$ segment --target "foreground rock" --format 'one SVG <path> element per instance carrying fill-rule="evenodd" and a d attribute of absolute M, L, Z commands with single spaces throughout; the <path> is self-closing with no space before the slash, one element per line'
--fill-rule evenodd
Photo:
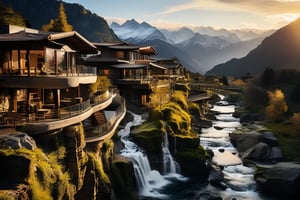
<path fill-rule="evenodd" d="M 300 164 L 298 164 L 287 162 L 282 162 L 277 164 L 276 164 L 271 167 L 267 168 L 259 168 L 256 172 L 254 177 L 257 184 L 258 190 L 272 196 L 279 196 L 286 199 L 299 199 L 300 195 Z"/>
<path fill-rule="evenodd" d="M 254 161 L 265 162 L 277 162 L 282 160 L 283 156 L 281 150 L 280 150 L 278 141 L 273 134 L 274 133 L 269 132 L 257 133 L 259 132 L 251 131 L 253 132 L 246 133 L 234 132 L 229 134 L 232 143 L 237 149 L 242 159 L 246 159 Z"/>

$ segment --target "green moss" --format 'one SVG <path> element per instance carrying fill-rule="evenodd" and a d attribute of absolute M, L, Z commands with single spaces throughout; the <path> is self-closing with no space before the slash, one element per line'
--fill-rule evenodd
<path fill-rule="evenodd" d="M 146 122 L 139 126 L 130 132 L 133 134 L 146 133 L 144 132 L 162 131 L 163 129 L 163 122 L 161 120 L 157 120 L 157 121 L 150 122 Z"/>
<path fill-rule="evenodd" d="M 162 111 L 164 118 L 171 130 L 171 132 L 178 134 L 184 134 L 186 135 L 190 133 L 191 129 L 191 118 L 188 112 L 187 112 L 178 104 L 174 102 L 169 102 L 169 103 L 162 105 L 161 111 Z"/>
<path fill-rule="evenodd" d="M 108 176 L 104 171 L 102 162 L 97 159 L 93 153 L 89 152 L 88 151 L 89 162 L 92 162 L 92 166 L 95 166 L 96 171 L 99 175 L 102 181 L 103 181 L 107 184 L 110 184 L 110 180 Z"/>
<path fill-rule="evenodd" d="M 185 108 L 189 107 L 188 106 L 186 95 L 183 91 L 180 91 L 179 90 L 175 91 L 171 96 L 171 99 L 170 100 L 177 103 L 178 104 L 182 107 Z"/>
<path fill-rule="evenodd" d="M 31 186 L 32 194 L 32 199 L 34 200 L 43 199 L 47 200 L 48 199 L 62 199 L 68 186 L 69 182 L 69 177 L 67 173 L 63 171 L 62 165 L 60 165 L 58 157 L 53 155 L 47 155 L 40 149 L 31 150 L 23 148 L 18 149 L 1 149 L 0 152 L 1 155 L 10 156 L 21 156 L 26 158 L 31 161 L 31 165 L 28 180 L 29 185 Z"/>

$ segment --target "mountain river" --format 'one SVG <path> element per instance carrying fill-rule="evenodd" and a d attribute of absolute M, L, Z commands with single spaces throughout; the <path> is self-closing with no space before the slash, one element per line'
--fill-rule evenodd
<path fill-rule="evenodd" d="M 136 144 L 129 140 L 130 127 L 140 125 L 143 121 L 141 116 L 132 113 L 134 120 L 126 124 L 125 128 L 120 130 L 118 133 L 125 147 L 121 151 L 121 155 L 128 158 L 133 162 L 136 178 L 139 188 L 139 200 L 156 200 L 160 199 L 171 200 L 191 200 L 208 199 L 208 196 L 213 195 L 221 197 L 225 200 L 264 200 L 256 191 L 256 185 L 253 176 L 255 169 L 250 167 L 244 166 L 236 150 L 230 142 L 229 133 L 241 125 L 238 118 L 234 118 L 232 115 L 235 109 L 235 105 L 229 105 L 228 102 L 221 100 L 212 106 L 211 110 L 218 113 L 212 127 L 202 129 L 202 133 L 199 134 L 200 140 L 200 144 L 206 149 L 211 149 L 214 153 L 212 160 L 213 165 L 218 166 L 223 166 L 222 172 L 224 176 L 224 182 L 226 189 L 215 187 L 206 183 L 199 183 L 195 179 L 183 177 L 180 173 L 180 169 L 177 163 L 173 159 L 169 151 L 167 138 L 166 136 L 162 144 L 164 171 L 162 174 L 156 170 L 151 169 L 147 156 Z"/>

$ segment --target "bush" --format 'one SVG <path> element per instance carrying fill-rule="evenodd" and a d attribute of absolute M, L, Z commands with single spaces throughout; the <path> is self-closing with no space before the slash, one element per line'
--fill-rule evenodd
<path fill-rule="evenodd" d="M 300 113 L 294 113 L 290 120 L 291 120 L 292 123 L 296 130 L 300 130 Z"/>
<path fill-rule="evenodd" d="M 288 108 L 287 103 L 286 105 L 285 98 L 283 92 L 279 89 L 277 89 L 273 92 L 268 92 L 269 100 L 269 104 L 266 108 L 266 116 L 268 120 L 274 121 L 278 121 L 282 120 L 285 113 L 287 112 Z"/>

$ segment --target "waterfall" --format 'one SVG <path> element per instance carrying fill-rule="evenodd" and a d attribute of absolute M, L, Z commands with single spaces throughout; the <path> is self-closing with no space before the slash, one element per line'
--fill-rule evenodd
<path fill-rule="evenodd" d="M 130 133 L 130 127 L 140 125 L 143 121 L 140 115 L 138 115 L 131 113 L 134 117 L 133 121 L 126 124 L 125 128 L 120 130 L 118 133 L 125 147 L 121 152 L 122 156 L 126 157 L 132 161 L 137 182 L 140 195 L 143 196 L 148 196 L 164 198 L 164 195 L 160 194 L 158 190 L 170 182 L 164 178 L 157 170 L 152 170 L 150 166 L 148 158 L 141 149 L 139 149 L 137 145 L 129 140 L 128 137 Z"/>
<path fill-rule="evenodd" d="M 179 164 L 175 161 L 174 160 L 169 150 L 169 148 L 168 135 L 166 131 L 165 131 L 162 143 L 163 161 L 163 166 L 164 174 L 175 173 L 180 173 L 180 168 Z"/>

